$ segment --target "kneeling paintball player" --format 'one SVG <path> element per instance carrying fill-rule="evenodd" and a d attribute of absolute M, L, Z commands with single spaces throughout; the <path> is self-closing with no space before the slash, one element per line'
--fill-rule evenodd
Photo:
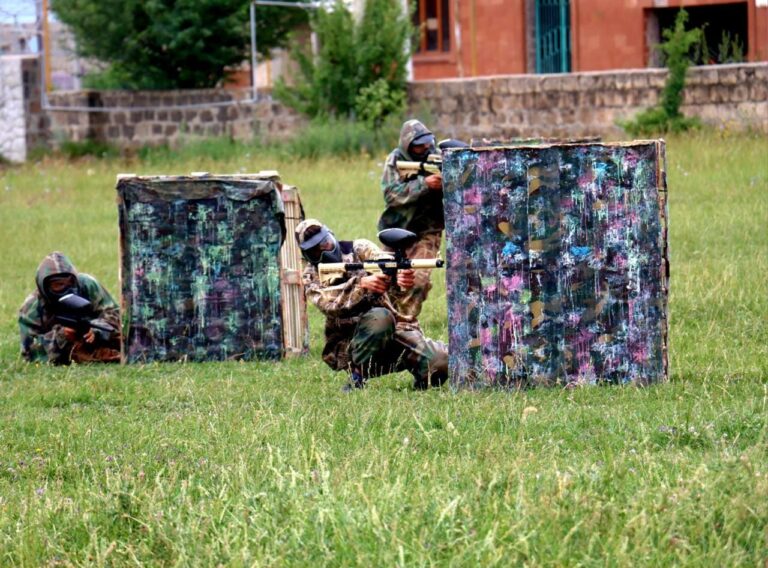
<path fill-rule="evenodd" d="M 398 294 L 405 294 L 414 284 L 414 270 L 397 270 L 397 291 L 390 275 L 381 273 L 368 274 L 364 268 L 344 270 L 321 279 L 321 270 L 326 263 L 360 263 L 393 257 L 368 240 L 338 241 L 328 227 L 314 219 L 306 219 L 296 229 L 296 237 L 304 258 L 308 263 L 303 275 L 303 282 L 307 298 L 326 316 L 325 334 L 326 344 L 321 357 L 333 370 L 346 370 L 351 378 L 344 390 L 364 387 L 368 378 L 406 370 L 414 375 L 414 388 L 421 389 L 442 384 L 447 376 L 448 351 L 443 343 L 425 337 L 415 317 L 403 315 L 393 307 Z"/>
<path fill-rule="evenodd" d="M 120 325 L 119 308 L 105 288 L 92 276 L 78 272 L 67 257 L 59 252 L 53 252 L 42 261 L 37 270 L 36 278 L 37 290 L 28 296 L 19 312 L 19 321 L 22 356 L 28 361 L 61 364 L 92 362 L 116 362 L 120 360 Z"/>

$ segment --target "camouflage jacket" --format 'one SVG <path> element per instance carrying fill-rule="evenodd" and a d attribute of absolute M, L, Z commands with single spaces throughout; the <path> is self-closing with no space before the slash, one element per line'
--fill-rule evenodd
<path fill-rule="evenodd" d="M 363 270 L 348 272 L 344 276 L 326 283 L 321 282 L 315 265 L 308 264 L 303 273 L 303 282 L 307 300 L 313 304 L 326 316 L 325 331 L 326 344 L 322 356 L 324 361 L 334 370 L 343 370 L 348 368 L 350 360 L 348 351 L 350 342 L 361 316 L 373 307 L 385 307 L 393 313 L 397 322 L 397 327 L 403 329 L 418 329 L 418 322 L 412 317 L 401 314 L 394 308 L 393 302 L 401 292 L 391 292 L 381 295 L 374 294 L 360 287 L 360 280 L 367 274 Z M 339 243 L 342 253 L 342 262 L 361 262 L 377 259 L 387 254 L 369 240 L 360 239 L 353 241 L 343 241 Z"/>
<path fill-rule="evenodd" d="M 423 175 L 401 176 L 396 166 L 398 160 L 414 161 L 408 152 L 410 144 L 416 137 L 429 131 L 419 120 L 411 120 L 405 123 L 401 131 L 399 146 L 390 153 L 385 163 L 381 183 L 385 204 L 385 209 L 378 222 L 378 230 L 395 227 L 407 229 L 420 236 L 426 233 L 439 232 L 444 229 L 444 219 L 442 199 L 442 191 L 431 190 L 426 186 Z"/>
<path fill-rule="evenodd" d="M 109 335 L 101 339 L 107 340 L 119 337 L 120 319 L 118 306 L 104 287 L 92 276 L 78 272 L 67 257 L 58 251 L 47 256 L 38 267 L 36 275 L 37 290 L 28 296 L 20 310 L 18 319 L 20 331 L 21 353 L 26 360 L 32 362 L 67 363 L 71 346 L 64 336 L 62 326 L 54 322 L 54 315 L 51 302 L 46 297 L 42 283 L 46 277 L 56 274 L 71 274 L 76 277 L 80 295 L 90 301 L 93 307 L 91 317 L 96 323 L 109 325 L 115 329 L 112 333 L 97 331 L 97 333 Z"/>

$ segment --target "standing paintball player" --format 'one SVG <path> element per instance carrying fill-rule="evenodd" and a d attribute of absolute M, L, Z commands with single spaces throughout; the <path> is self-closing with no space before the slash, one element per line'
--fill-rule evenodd
<path fill-rule="evenodd" d="M 423 162 L 431 154 L 435 153 L 435 137 L 424 124 L 414 118 L 403 123 L 400 134 L 399 146 L 390 153 L 385 163 L 381 184 L 386 207 L 378 222 L 378 230 L 397 227 L 405 229 L 417 234 L 419 240 L 406 251 L 408 258 L 432 258 L 437 256 L 440 249 L 442 232 L 445 226 L 442 200 L 443 192 L 442 178 L 439 173 L 415 174 L 405 175 L 398 171 L 397 161 Z M 401 313 L 412 316 L 418 316 L 432 286 L 429 270 L 416 270 L 414 287 L 397 300 L 397 308 Z"/>
<path fill-rule="evenodd" d="M 364 387 L 368 378 L 405 370 L 410 371 L 414 377 L 414 388 L 421 389 L 442 384 L 447 376 L 447 350 L 444 343 L 425 338 L 415 317 L 402 314 L 395 309 L 393 303 L 403 292 L 393 290 L 390 276 L 379 273 L 369 274 L 362 270 L 352 270 L 338 274 L 322 282 L 318 270 L 318 263 L 361 262 L 376 260 L 388 255 L 369 240 L 338 241 L 328 227 L 314 219 L 307 219 L 297 226 L 295 235 L 303 256 L 308 263 L 303 274 L 303 282 L 307 298 L 326 316 L 325 331 L 326 344 L 322 354 L 323 360 L 334 370 L 348 372 L 350 380 L 345 390 Z M 397 285 L 407 293 L 414 285 L 414 271 L 401 269 L 397 274 Z"/>
<path fill-rule="evenodd" d="M 59 252 L 53 252 L 40 263 L 36 275 L 37 290 L 28 296 L 19 312 L 21 354 L 27 361 L 61 364 L 92 362 L 116 362 L 120 360 L 120 325 L 119 308 L 105 288 L 92 276 L 78 272 L 67 257 Z"/>

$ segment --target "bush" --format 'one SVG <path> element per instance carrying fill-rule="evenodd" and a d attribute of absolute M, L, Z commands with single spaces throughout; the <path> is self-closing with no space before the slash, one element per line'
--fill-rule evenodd
<path fill-rule="evenodd" d="M 665 41 L 658 46 L 665 56 L 665 64 L 670 71 L 662 93 L 660 105 L 645 110 L 631 120 L 617 122 L 631 136 L 649 136 L 671 132 L 679 132 L 698 127 L 701 123 L 697 118 L 685 118 L 680 111 L 687 69 L 690 64 L 690 48 L 701 44 L 702 33 L 701 29 L 685 30 L 688 14 L 682 8 L 678 13 L 673 30 L 664 30 Z"/>
<path fill-rule="evenodd" d="M 356 98 L 355 103 L 359 119 L 371 126 L 379 126 L 389 116 L 402 114 L 406 106 L 406 94 L 404 89 L 395 89 L 384 78 L 380 78 L 371 84 L 362 88 Z"/>
<path fill-rule="evenodd" d="M 397 143 L 401 122 L 401 117 L 391 116 L 380 124 L 376 129 L 364 122 L 345 119 L 319 119 L 314 121 L 298 135 L 290 140 L 280 145 L 278 150 L 299 158 L 312 159 L 329 156 L 358 156 L 362 154 L 372 155 L 389 152 Z"/>
<path fill-rule="evenodd" d="M 290 54 L 298 65 L 299 73 L 294 79 L 294 84 L 289 86 L 280 78 L 276 81 L 274 92 L 276 97 L 290 107 L 310 117 L 335 116 L 349 116 L 354 109 L 354 100 L 356 92 L 356 82 L 357 64 L 355 51 L 354 22 L 351 14 L 339 0 L 331 11 L 319 10 L 312 19 L 312 27 L 318 39 L 320 51 L 315 56 L 296 40 Z"/>
<path fill-rule="evenodd" d="M 319 10 L 313 19 L 312 26 L 319 43 L 319 52 L 314 56 L 305 49 L 298 48 L 292 49 L 292 55 L 298 66 L 299 73 L 292 79 L 292 85 L 278 79 L 275 89 L 275 96 L 287 105 L 312 118 L 359 118 L 371 126 L 378 126 L 390 115 L 399 114 L 405 106 L 406 68 L 409 54 L 406 49 L 407 41 L 414 33 L 414 27 L 402 10 L 400 0 L 367 0 L 360 23 L 356 26 L 352 15 L 341 0 L 337 0 L 331 11 Z"/>
<path fill-rule="evenodd" d="M 242 156 L 247 157 L 257 154 L 261 156 L 271 155 L 278 159 L 303 159 L 312 160 L 325 157 L 356 157 L 362 155 L 387 154 L 397 143 L 403 117 L 391 115 L 377 127 L 372 127 L 366 123 L 349 119 L 341 119 L 329 117 L 315 119 L 304 129 L 288 140 L 264 142 L 259 140 L 247 141 L 236 141 L 226 137 L 188 140 L 173 149 L 166 145 L 160 146 L 147 146 L 137 150 L 137 158 L 145 164 L 155 167 L 161 167 L 179 160 L 191 160 L 200 159 L 222 161 Z"/>
<path fill-rule="evenodd" d="M 82 141 L 64 141 L 59 145 L 58 153 L 67 158 L 72 159 L 82 158 L 88 156 L 100 158 L 110 158 L 119 156 L 120 152 L 116 147 L 105 142 L 92 139 L 87 139 Z"/>

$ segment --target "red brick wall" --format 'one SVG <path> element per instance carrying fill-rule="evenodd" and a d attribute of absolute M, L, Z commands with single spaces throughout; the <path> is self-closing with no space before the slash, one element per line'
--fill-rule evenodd
<path fill-rule="evenodd" d="M 688 7 L 732 3 L 749 3 L 748 16 L 748 27 L 750 31 L 749 57 L 751 61 L 768 59 L 768 25 L 768 8 L 756 8 L 755 0 L 579 0 L 571 2 L 573 66 L 573 71 L 597 71 L 646 67 L 646 58 L 649 47 L 646 43 L 644 13 L 645 9 L 683 6 Z"/>
<path fill-rule="evenodd" d="M 496 74 L 517 74 L 526 72 L 525 11 L 525 0 L 453 0 L 451 4 L 453 27 L 451 31 L 452 50 L 444 54 L 416 54 L 413 59 L 415 80 L 423 80 L 445 77 L 465 77 Z"/>
<path fill-rule="evenodd" d="M 645 34 L 645 10 L 656 8 L 748 2 L 748 24 L 749 34 L 748 57 L 750 61 L 768 61 L 768 7 L 756 7 L 756 0 L 571 0 L 572 52 L 572 71 L 597 71 L 646 67 L 649 47 Z M 414 79 L 419 80 L 527 73 L 526 20 L 526 0 L 452 0 L 451 5 L 453 26 L 451 52 L 436 54 L 415 54 L 414 59 Z"/>
<path fill-rule="evenodd" d="M 757 8 L 755 0 L 751 0 L 749 7 L 749 29 L 750 37 L 754 39 L 749 44 L 749 61 L 768 61 L 768 7 L 763 7 Z"/>

